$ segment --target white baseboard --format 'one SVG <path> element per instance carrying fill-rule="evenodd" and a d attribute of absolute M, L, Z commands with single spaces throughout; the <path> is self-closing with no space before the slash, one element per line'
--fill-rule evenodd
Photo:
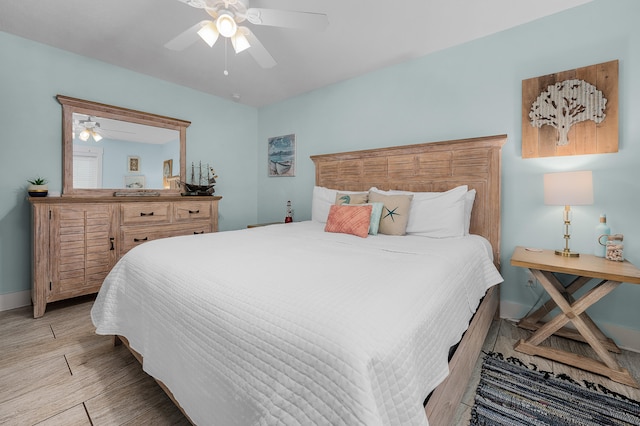
<path fill-rule="evenodd" d="M 620 348 L 631 351 L 640 353 L 640 330 L 631 329 L 614 324 L 605 322 L 599 320 L 597 324 L 607 336 L 614 340 Z M 530 307 L 509 301 L 501 301 L 500 306 L 500 318 L 516 321 L 523 317 L 529 311 Z"/>
<path fill-rule="evenodd" d="M 14 293 L 0 294 L 0 311 L 4 311 L 30 305 L 31 303 L 31 293 L 30 289 L 25 291 L 15 292 Z"/>

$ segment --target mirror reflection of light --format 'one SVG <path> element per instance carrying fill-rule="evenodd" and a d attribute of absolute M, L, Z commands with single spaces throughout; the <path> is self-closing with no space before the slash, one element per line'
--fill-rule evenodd
<path fill-rule="evenodd" d="M 90 134 L 88 130 L 86 129 L 85 129 L 81 131 L 78 138 L 84 142 L 88 141 Z"/>

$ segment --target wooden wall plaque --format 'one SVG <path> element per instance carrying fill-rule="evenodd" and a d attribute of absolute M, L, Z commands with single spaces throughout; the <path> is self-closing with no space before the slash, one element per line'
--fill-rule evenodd
<path fill-rule="evenodd" d="M 523 80 L 522 85 L 522 158 L 608 153 L 618 152 L 618 60 L 608 62 Z"/>

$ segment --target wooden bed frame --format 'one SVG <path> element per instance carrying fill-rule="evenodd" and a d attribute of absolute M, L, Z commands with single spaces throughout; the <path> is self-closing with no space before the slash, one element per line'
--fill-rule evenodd
<path fill-rule="evenodd" d="M 365 191 L 374 186 L 382 190 L 395 189 L 419 192 L 428 191 L 445 191 L 460 185 L 466 185 L 477 191 L 472 214 L 470 232 L 486 237 L 492 245 L 495 266 L 500 267 L 500 210 L 501 148 L 507 140 L 507 135 L 494 136 L 421 144 L 312 156 L 316 169 L 316 185 L 341 190 Z M 425 407 L 427 417 L 431 426 L 450 425 L 467 386 L 477 359 L 499 304 L 499 286 L 494 286 L 486 294 L 449 363 L 450 375 L 432 393 Z M 124 343 L 139 361 L 143 362 L 143 356 L 130 348 L 127 339 L 121 336 L 114 336 L 114 344 Z M 157 380 L 161 387 L 188 418 L 169 390 L 162 382 Z"/>
<path fill-rule="evenodd" d="M 365 191 L 372 187 L 384 190 L 394 189 L 418 192 L 443 191 L 465 184 L 477 191 L 472 213 L 470 233 L 484 236 L 492 244 L 494 263 L 500 269 L 500 221 L 501 149 L 507 139 L 506 135 L 493 136 L 386 148 L 312 156 L 316 172 L 315 185 L 340 190 Z M 425 407 L 425 411 L 431 426 L 450 425 L 467 386 L 489 328 L 499 306 L 499 286 L 494 286 L 486 294 L 452 358 L 449 363 L 450 375 L 432 393 Z"/>

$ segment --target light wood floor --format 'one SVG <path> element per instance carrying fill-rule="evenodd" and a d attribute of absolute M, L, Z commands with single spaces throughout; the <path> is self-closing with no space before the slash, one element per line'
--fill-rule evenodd
<path fill-rule="evenodd" d="M 151 377 L 145 374 L 138 363 L 124 346 L 113 347 L 111 337 L 96 335 L 89 314 L 93 301 L 92 297 L 48 305 L 44 317 L 33 320 L 31 306 L 0 313 L 0 424 L 17 425 L 170 425 L 189 424 L 180 412 Z"/>
<path fill-rule="evenodd" d="M 0 424 L 15 425 L 188 425 L 187 421 L 156 383 L 142 371 L 141 367 L 124 346 L 113 347 L 111 337 L 95 335 L 89 314 L 94 298 L 88 297 L 49 305 L 43 318 L 33 319 L 30 306 L 0 313 Z M 514 354 L 524 362 L 532 362 L 549 371 L 565 372 L 578 380 L 583 378 L 606 386 L 610 389 L 640 401 L 640 391 L 617 384 L 606 379 L 555 363 L 513 352 L 512 346 L 517 339 L 528 336 L 529 332 L 518 328 L 508 321 L 495 321 L 485 342 L 484 350 L 500 352 L 508 356 Z M 467 425 L 479 376 L 480 360 L 457 414 L 455 425 Z M 640 378 L 640 354 L 625 351 L 618 359 L 636 378 Z M 585 345 L 554 337 L 552 344 L 558 347 L 586 353 Z"/>

